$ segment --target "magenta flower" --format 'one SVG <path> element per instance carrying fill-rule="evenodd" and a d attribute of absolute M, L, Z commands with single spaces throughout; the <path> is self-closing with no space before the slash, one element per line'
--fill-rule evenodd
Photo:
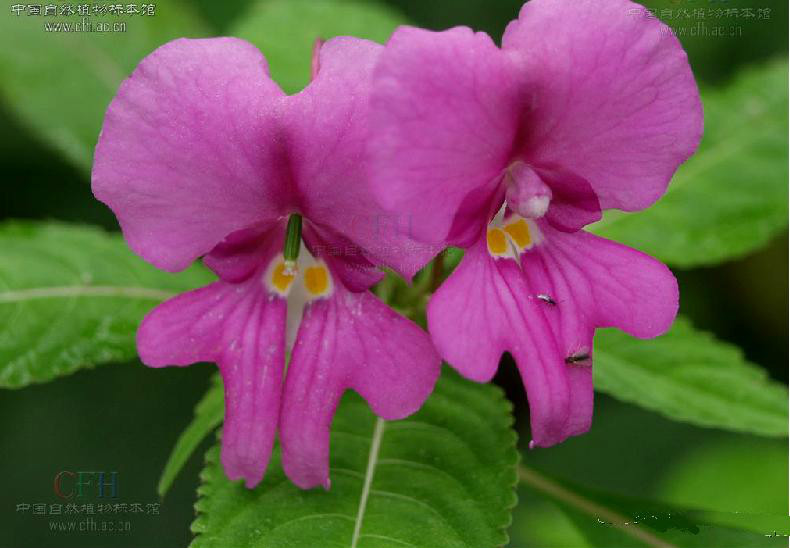
<path fill-rule="evenodd" d="M 230 479 L 244 478 L 249 488 L 263 477 L 278 429 L 286 474 L 300 487 L 329 486 L 328 456 L 330 422 L 342 393 L 349 387 L 360 393 L 380 417 L 397 420 L 415 411 L 433 389 L 441 363 L 425 331 L 393 311 L 366 290 L 384 275 L 374 266 L 387 265 L 409 277 L 432 255 L 428 248 L 411 249 L 413 243 L 376 205 L 363 177 L 370 76 L 382 46 L 361 40 L 340 37 L 317 47 L 313 82 L 300 93 L 287 97 L 269 77 L 265 59 L 254 46 L 238 39 L 219 39 L 171 41 L 148 56 L 122 85 L 107 112 L 96 150 L 92 177 L 94 194 L 114 210 L 130 248 L 157 267 L 170 271 L 181 270 L 199 257 L 220 277 L 215 284 L 171 298 L 148 314 L 138 331 L 137 342 L 142 362 L 154 367 L 216 361 L 224 381 L 226 406 L 221 459 Z M 285 381 L 286 339 L 293 347 Z M 296 268 L 283 257 L 287 221 L 289 241 L 285 248 Z M 299 251 L 301 233 L 306 247 Z"/>
<path fill-rule="evenodd" d="M 422 241 L 467 248 L 464 260 L 428 303 L 429 330 L 440 355 L 467 377 L 482 382 L 493 377 L 503 351 L 510 352 L 518 365 L 530 403 L 533 446 L 548 446 L 588 430 L 592 415 L 592 340 L 595 327 L 615 326 L 637 337 L 655 337 L 670 327 L 678 307 L 678 285 L 668 268 L 645 254 L 579 230 L 600 218 L 603 207 L 632 211 L 647 207 L 663 194 L 675 169 L 694 152 L 702 133 L 702 104 L 684 52 L 667 28 L 640 6 L 624 0 L 531 0 L 506 30 L 499 50 L 488 35 L 460 27 L 438 33 L 406 27 L 395 31 L 375 71 L 370 123 L 379 133 L 371 147 L 377 195 L 388 210 L 412 214 L 415 233 Z"/>

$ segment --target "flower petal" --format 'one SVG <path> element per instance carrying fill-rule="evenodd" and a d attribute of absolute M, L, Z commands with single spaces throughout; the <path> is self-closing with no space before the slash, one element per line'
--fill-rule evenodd
<path fill-rule="evenodd" d="M 588 330 L 590 339 L 594 327 L 617 327 L 636 337 L 649 338 L 663 334 L 671 325 L 677 313 L 679 300 L 677 281 L 671 271 L 664 264 L 641 252 L 583 231 L 572 234 L 561 232 L 541 223 L 541 230 L 545 239 L 544 243 L 523 254 L 521 262 L 531 295 L 548 295 L 557 303 L 554 308 L 563 320 L 562 331 L 566 334 L 576 331 L 578 340 L 564 340 L 565 352 L 572 352 L 575 347 L 590 347 L 586 339 Z M 568 325 L 571 320 L 581 328 Z"/>
<path fill-rule="evenodd" d="M 320 49 L 317 76 L 302 92 L 290 98 L 287 119 L 293 173 L 301 194 L 303 214 L 324 233 L 331 232 L 357 245 L 371 263 L 388 265 L 407 277 L 411 277 L 439 251 L 413 249 L 408 252 L 403 249 L 414 247 L 406 215 L 399 218 L 385 212 L 374 198 L 368 178 L 366 155 L 369 126 L 368 105 L 373 69 L 383 47 L 373 42 L 347 37 L 330 39 Z M 354 264 L 359 258 L 347 258 Z"/>
<path fill-rule="evenodd" d="M 156 266 L 173 272 L 184 268 L 233 232 L 261 222 L 270 221 L 283 214 L 289 199 L 278 135 L 277 122 L 281 90 L 268 78 L 266 60 L 252 44 L 231 37 L 199 40 L 181 39 L 169 42 L 146 57 L 123 84 L 108 108 L 95 153 L 92 181 L 94 195 L 115 211 L 130 248 Z"/>
<path fill-rule="evenodd" d="M 585 389 L 584 379 L 570 378 L 569 367 L 553 333 L 550 319 L 538 300 L 529 298 L 530 293 L 518 264 L 510 259 L 495 259 L 490 256 L 482 239 L 467 251 L 461 263 L 430 300 L 428 308 L 429 331 L 440 355 L 463 375 L 478 382 L 486 382 L 492 378 L 504 351 L 512 353 L 520 372 L 529 398 L 532 433 L 536 445 L 547 446 L 557 443 L 578 432 L 575 426 L 579 421 L 574 418 L 573 429 L 570 422 L 577 409 L 575 389 Z M 590 401 L 592 396 L 582 395 Z"/>
<path fill-rule="evenodd" d="M 137 334 L 137 346 L 142 361 L 149 366 L 184 365 L 202 361 L 216 362 L 223 377 L 226 407 L 222 441 L 222 462 L 227 475 L 232 480 L 244 478 L 248 487 L 253 487 L 261 481 L 268 463 L 278 422 L 284 354 L 286 306 L 284 299 L 269 297 L 256 280 L 243 284 L 230 284 L 219 282 L 175 297 L 158 306 L 146 316 Z"/>
<path fill-rule="evenodd" d="M 223 281 L 237 283 L 246 280 L 277 253 L 283 249 L 285 234 L 285 223 L 281 221 L 272 225 L 268 224 L 264 226 L 257 225 L 231 233 L 211 250 L 203 259 L 204 264 L 208 267 Z"/>
<path fill-rule="evenodd" d="M 601 210 L 598 198 L 593 189 L 587 181 L 564 170 L 555 165 L 550 169 L 540 169 L 536 170 L 540 177 L 552 189 L 552 200 L 545 219 L 554 227 L 565 232 L 575 232 L 587 225 L 597 221 L 601 219 Z"/>
<path fill-rule="evenodd" d="M 648 206 L 663 194 L 673 173 L 696 149 L 702 133 L 702 109 L 698 91 L 684 51 L 668 27 L 655 18 L 649 18 L 645 8 L 626 0 L 532 0 L 524 5 L 518 19 L 509 25 L 503 37 L 503 50 L 517 53 L 526 78 L 525 85 L 532 96 L 524 121 L 526 132 L 522 146 L 527 162 L 539 168 L 548 165 L 560 165 L 589 182 L 597 194 L 602 207 L 637 210 Z"/>
<path fill-rule="evenodd" d="M 425 242 L 466 246 L 476 238 L 486 223 L 504 169 L 507 165 L 516 134 L 521 107 L 512 64 L 486 34 L 461 27 L 442 32 L 434 32 L 402 26 L 393 35 L 386 47 L 374 76 L 374 89 L 371 101 L 371 126 L 374 132 L 369 148 L 371 152 L 371 178 L 378 196 L 385 207 L 402 215 L 407 215 L 416 237 Z"/>
<path fill-rule="evenodd" d="M 330 229 L 309 222 L 304 225 L 304 242 L 313 256 L 324 260 L 333 272 L 349 290 L 357 292 L 364 291 L 379 282 L 385 276 L 384 272 L 371 262 L 360 246 L 343 236 Z"/>
<path fill-rule="evenodd" d="M 293 482 L 304 489 L 320 485 L 329 488 L 329 435 L 333 414 L 343 392 L 348 388 L 354 389 L 366 399 L 375 413 L 387 420 L 400 419 L 416 411 L 431 392 L 439 374 L 440 362 L 427 334 L 414 323 L 399 315 L 369 292 L 351 293 L 338 284 L 334 295 L 330 299 L 314 301 L 305 310 L 286 378 L 280 426 L 284 471 Z"/>

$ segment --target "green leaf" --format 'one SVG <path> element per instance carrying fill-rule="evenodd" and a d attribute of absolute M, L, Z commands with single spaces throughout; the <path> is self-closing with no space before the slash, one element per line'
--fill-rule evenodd
<path fill-rule="evenodd" d="M 162 272 L 144 262 L 132 253 L 119 235 L 111 235 L 99 229 L 55 223 L 8 222 L 0 225 L 0 326 L 0 388 L 15 388 L 36 382 L 44 382 L 86 367 L 131 359 L 136 356 L 134 336 L 138 325 L 145 313 L 160 301 L 175 294 L 207 283 L 212 277 L 205 269 L 195 266 L 178 275 Z"/>
<path fill-rule="evenodd" d="M 738 548 L 786 546 L 790 525 L 790 518 L 780 513 L 755 515 L 718 512 L 690 509 L 603 493 L 553 479 L 532 468 L 519 466 L 519 478 L 528 499 L 534 492 L 553 501 L 564 510 L 584 536 L 588 546 L 604 548 L 636 548 L 640 547 L 667 548 L 697 547 L 702 548 Z"/>
<path fill-rule="evenodd" d="M 275 451 L 263 482 L 253 490 L 246 489 L 241 482 L 229 482 L 220 466 L 218 445 L 209 450 L 196 506 L 198 516 L 191 529 L 197 534 L 192 547 L 331 547 L 467 547 L 480 548 L 503 545 L 508 540 L 504 529 L 510 524 L 510 511 L 514 504 L 515 469 L 518 457 L 511 425 L 510 406 L 499 389 L 491 385 L 473 384 L 446 368 L 434 393 L 418 413 L 402 421 L 386 422 L 376 418 L 359 396 L 349 391 L 342 400 L 331 428 L 331 489 L 300 490 L 288 481 L 281 470 L 279 449 Z"/>
<path fill-rule="evenodd" d="M 638 340 L 613 329 L 598 330 L 595 339 L 595 356 L 594 379 L 596 388 L 617 398 L 658 412 L 672 419 L 708 427 L 715 427 L 769 436 L 786 436 L 788 431 L 788 396 L 786 387 L 770 379 L 762 368 L 746 361 L 737 347 L 715 339 L 712 335 L 697 330 L 685 319 L 679 318 L 667 334 L 652 340 Z"/>
<path fill-rule="evenodd" d="M 79 25 L 84 21 L 81 16 L 16 16 L 7 9 L 0 17 L 0 95 L 11 112 L 45 141 L 86 172 L 90 170 L 93 153 L 105 111 L 121 82 L 145 56 L 166 42 L 179 37 L 199 37 L 208 35 L 208 30 L 187 4 L 173 0 L 166 3 L 157 2 L 155 16 L 128 15 L 90 16 L 83 18 L 91 26 L 94 32 L 47 32 L 45 26 L 60 23 Z M 97 32 L 100 23 L 126 23 L 126 32 Z"/>
<path fill-rule="evenodd" d="M 384 43 L 397 26 L 406 22 L 403 16 L 377 1 L 317 0 L 269 0 L 256 2 L 247 14 L 239 18 L 238 22 L 229 29 L 230 34 L 250 41 L 260 49 L 267 59 L 272 77 L 286 93 L 296 93 L 309 83 L 313 44 L 317 38 L 327 39 L 337 36 L 353 36 Z"/>
<path fill-rule="evenodd" d="M 222 423 L 224 414 L 224 397 L 222 381 L 220 375 L 216 374 L 212 377 L 212 385 L 197 405 L 195 409 L 195 415 L 192 421 L 179 437 L 171 452 L 157 487 L 158 494 L 162 497 L 167 493 L 174 480 L 189 458 L 206 436 Z"/>
<path fill-rule="evenodd" d="M 679 169 L 662 200 L 647 210 L 633 215 L 616 211 L 607 212 L 603 220 L 591 227 L 595 233 L 639 249 L 673 265 L 687 267 L 712 264 L 742 256 L 761 247 L 787 227 L 788 131 L 788 68 L 786 59 L 780 59 L 761 67 L 750 68 L 725 88 L 704 90 L 705 130 L 701 146 L 695 155 Z"/>
<path fill-rule="evenodd" d="M 657 483 L 656 496 L 662 500 L 675 504 L 724 512 L 744 512 L 757 513 L 776 512 L 787 508 L 788 492 L 787 440 L 728 435 L 715 437 L 707 443 L 686 448 L 675 457 L 672 464 Z M 760 473 L 744 473 L 752 470 Z"/>

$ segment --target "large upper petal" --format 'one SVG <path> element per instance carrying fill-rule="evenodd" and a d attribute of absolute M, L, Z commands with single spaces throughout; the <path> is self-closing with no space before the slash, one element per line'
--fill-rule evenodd
<path fill-rule="evenodd" d="M 289 98 L 286 122 L 289 130 L 289 148 L 292 160 L 293 175 L 300 193 L 302 211 L 309 220 L 325 233 L 333 233 L 358 246 L 357 255 L 363 254 L 373 263 L 391 267 L 409 278 L 439 251 L 413 245 L 407 214 L 394 215 L 383 210 L 374 197 L 368 178 L 366 147 L 369 137 L 369 122 L 368 107 L 373 69 L 384 47 L 373 42 L 349 37 L 338 37 L 325 42 L 318 53 L 318 71 L 313 80 L 301 93 Z M 347 257 L 350 262 L 356 262 L 359 258 Z"/>
<path fill-rule="evenodd" d="M 702 133 L 702 109 L 698 92 L 685 52 L 669 28 L 657 19 L 649 17 L 645 8 L 627 0 L 531 0 L 524 5 L 518 19 L 509 25 L 503 37 L 503 49 L 519 60 L 530 107 L 523 115 L 523 134 L 520 148 L 525 160 L 537 167 L 557 165 L 588 181 L 597 194 L 602 207 L 637 210 L 648 206 L 661 196 L 677 167 L 695 151 Z"/>
<path fill-rule="evenodd" d="M 411 321 L 399 315 L 369 292 L 352 293 L 338 285 L 330 298 L 314 302 L 306 307 L 293 351 L 285 384 L 280 423 L 280 436 L 283 454 L 283 467 L 289 478 L 300 487 L 329 486 L 329 434 L 333 415 L 342 394 L 348 388 L 352 388 L 364 397 L 377 415 L 388 420 L 400 419 L 416 411 L 432 391 L 440 370 L 440 361 L 426 333 Z"/>
<path fill-rule="evenodd" d="M 248 487 L 253 487 L 262 479 L 270 457 L 279 415 L 285 339 L 286 300 L 268 296 L 256 279 L 243 284 L 219 282 L 178 296 L 158 306 L 146 316 L 137 334 L 137 346 L 142 361 L 149 366 L 184 365 L 204 361 L 216 362 L 223 377 L 226 409 L 223 430 L 221 459 L 227 475 L 232 480 L 244 478 Z"/>
<path fill-rule="evenodd" d="M 371 108 L 371 181 L 382 204 L 397 215 L 408 219 L 416 236 L 426 242 L 462 245 L 470 243 L 487 222 L 503 170 L 507 166 L 518 126 L 518 116 L 522 109 L 513 65 L 486 34 L 460 27 L 442 32 L 434 32 L 402 26 L 391 36 L 375 72 Z"/>
<path fill-rule="evenodd" d="M 181 39 L 167 43 L 145 58 L 121 87 L 108 108 L 95 153 L 92 180 L 94 194 L 115 212 L 129 246 L 146 260 L 165 270 L 178 271 L 211 249 L 227 235 L 254 224 L 273 220 L 284 213 L 292 198 L 288 185 L 285 156 L 278 120 L 282 92 L 270 78 L 264 57 L 252 44 L 233 38 Z"/>

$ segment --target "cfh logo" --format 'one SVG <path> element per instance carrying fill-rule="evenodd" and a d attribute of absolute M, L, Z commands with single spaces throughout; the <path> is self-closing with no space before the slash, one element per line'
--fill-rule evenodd
<path fill-rule="evenodd" d="M 53 487 L 54 493 L 59 497 L 66 500 L 90 496 L 94 494 L 99 498 L 118 498 L 118 472 L 77 471 L 77 472 L 65 470 L 57 473 L 54 478 Z"/>

